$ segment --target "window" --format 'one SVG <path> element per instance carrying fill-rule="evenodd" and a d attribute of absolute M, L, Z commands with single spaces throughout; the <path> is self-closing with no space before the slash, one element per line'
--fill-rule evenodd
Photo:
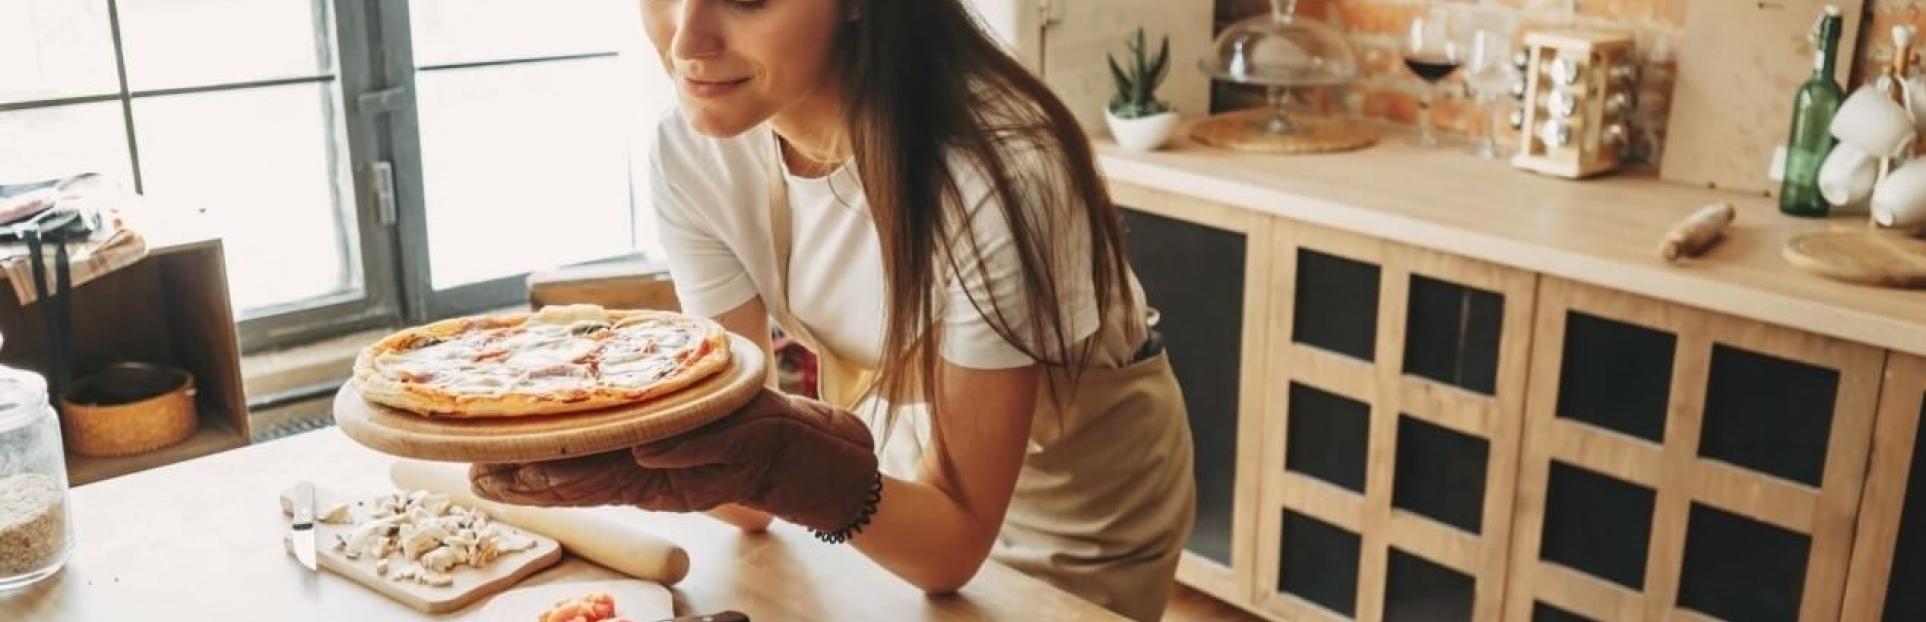
<path fill-rule="evenodd" d="M 529 270 L 641 254 L 650 244 L 639 140 L 671 94 L 640 28 L 637 3 L 620 0 L 279 0 L 11 0 L 0 5 L 0 180 L 25 181 L 87 170 L 160 201 L 202 208 L 225 242 L 229 283 L 246 348 L 270 347 L 376 325 L 423 321 L 515 303 L 523 298 L 522 278 Z"/>

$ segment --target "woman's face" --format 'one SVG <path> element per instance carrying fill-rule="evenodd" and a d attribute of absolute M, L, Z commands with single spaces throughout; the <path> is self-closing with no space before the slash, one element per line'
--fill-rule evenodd
<path fill-rule="evenodd" d="M 697 131 L 709 136 L 733 136 L 749 129 L 792 106 L 808 100 L 825 86 L 832 88 L 837 79 L 830 66 L 835 34 L 843 21 L 840 0 L 641 0 L 646 30 L 677 90 L 683 113 Z"/>

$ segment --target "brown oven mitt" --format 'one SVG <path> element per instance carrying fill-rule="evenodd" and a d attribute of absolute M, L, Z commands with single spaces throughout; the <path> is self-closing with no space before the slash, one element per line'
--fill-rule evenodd
<path fill-rule="evenodd" d="M 519 464 L 476 464 L 469 473 L 473 490 L 483 498 L 515 504 L 553 506 L 637 505 L 647 510 L 684 512 L 707 510 L 730 502 L 757 509 L 810 529 L 826 540 L 839 543 L 863 527 L 880 499 L 880 478 L 869 428 L 851 414 L 818 401 L 788 396 L 765 389 L 747 404 L 725 418 L 688 433 L 625 451 L 564 460 Z"/>

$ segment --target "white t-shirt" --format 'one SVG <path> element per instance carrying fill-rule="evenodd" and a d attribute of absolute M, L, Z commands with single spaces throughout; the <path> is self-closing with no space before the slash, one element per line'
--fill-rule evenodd
<path fill-rule="evenodd" d="M 660 121 L 652 156 L 653 201 L 662 242 L 684 312 L 714 317 L 760 295 L 772 313 L 786 295 L 791 313 L 843 360 L 871 370 L 879 365 L 885 326 L 885 283 L 881 245 L 854 167 L 846 166 L 821 178 L 797 177 L 782 167 L 792 214 L 789 292 L 781 292 L 769 219 L 769 160 L 781 157 L 774 133 L 765 125 L 726 139 L 700 135 L 676 112 Z M 959 366 L 982 369 L 1018 368 L 1035 362 L 998 334 L 968 296 L 987 306 L 992 293 L 1010 326 L 1022 330 L 1025 306 L 1018 253 L 1002 210 L 994 205 L 994 193 L 976 167 L 962 167 L 957 183 L 988 274 L 970 268 L 958 279 L 938 260 L 943 359 Z M 1089 277 L 1089 230 L 1082 214 L 1038 214 L 1030 218 L 1043 231 L 1057 268 L 1059 308 L 1066 314 L 1066 335 L 1074 344 L 1097 330 L 1100 310 Z M 1098 360 L 1127 362 L 1130 352 L 1098 352 Z M 1010 161 L 1012 174 L 1021 177 L 1025 160 L 1020 154 Z"/>

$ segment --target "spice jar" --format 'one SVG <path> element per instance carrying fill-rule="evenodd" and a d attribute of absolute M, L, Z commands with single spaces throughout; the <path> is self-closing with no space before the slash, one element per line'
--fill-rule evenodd
<path fill-rule="evenodd" d="M 71 517 L 68 511 L 67 480 L 59 418 L 49 404 L 47 384 L 39 374 L 0 366 L 0 591 L 25 586 L 56 573 L 64 564 L 73 546 Z"/>

